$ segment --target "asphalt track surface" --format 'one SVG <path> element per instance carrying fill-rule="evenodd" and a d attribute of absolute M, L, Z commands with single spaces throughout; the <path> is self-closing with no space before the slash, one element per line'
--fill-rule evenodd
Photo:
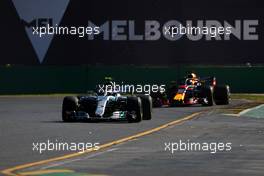
<path fill-rule="evenodd" d="M 98 174 L 105 175 L 224 175 L 262 175 L 264 172 L 263 154 L 264 148 L 263 141 L 264 129 L 263 119 L 240 118 L 231 116 L 222 115 L 222 110 L 230 108 L 234 108 L 246 102 L 240 101 L 232 101 L 231 105 L 227 106 L 203 107 L 198 106 L 190 107 L 166 108 L 158 108 L 153 110 L 153 119 L 149 121 L 143 121 L 139 123 L 115 122 L 83 123 L 84 122 L 72 123 L 63 123 L 61 120 L 61 107 L 62 97 L 1 97 L 0 100 L 0 170 L 12 169 L 12 173 L 22 173 L 30 175 L 44 175 L 48 173 L 62 172 L 62 175 Z M 102 145 L 137 134 L 141 134 L 152 129 L 177 120 L 180 122 L 147 135 L 143 135 L 132 139 L 123 141 L 116 145 L 110 145 L 95 152 L 84 153 L 78 156 L 66 158 L 73 151 L 45 151 L 41 154 L 37 151 L 33 151 L 33 143 L 52 141 L 83 143 L 99 143 Z M 165 146 L 164 143 L 173 142 L 177 142 L 181 140 L 185 141 L 189 140 L 203 142 L 232 142 L 232 150 L 228 152 L 219 152 L 212 154 L 209 152 L 193 151 L 172 153 L 164 150 Z M 61 156 L 66 157 L 61 160 L 38 164 L 36 162 L 54 158 Z M 186 121 L 181 122 L 181 120 L 187 117 L 191 117 Z M 192 115 L 198 112 L 203 112 L 200 114 L 192 117 Z"/>

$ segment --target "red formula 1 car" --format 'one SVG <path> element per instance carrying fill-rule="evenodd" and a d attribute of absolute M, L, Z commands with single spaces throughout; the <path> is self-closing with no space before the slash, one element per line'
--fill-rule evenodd
<path fill-rule="evenodd" d="M 195 74 L 191 74 L 186 77 L 186 78 L 179 80 L 176 86 L 169 89 L 169 93 L 168 97 L 170 105 L 171 106 L 187 105 L 200 104 L 206 106 L 211 106 L 215 103 L 217 105 L 225 105 L 229 104 L 230 96 L 230 89 L 228 85 L 217 85 L 215 77 L 198 78 Z"/>
<path fill-rule="evenodd" d="M 230 89 L 228 85 L 217 85 L 215 77 L 211 77 L 199 78 L 193 73 L 192 74 L 188 74 L 185 78 L 181 79 L 176 82 L 174 81 L 167 89 L 166 93 L 160 94 L 156 94 L 152 95 L 153 107 L 160 107 L 163 105 L 176 106 L 187 105 L 200 104 L 206 106 L 212 106 L 213 104 L 220 105 L 224 105 L 229 104 L 230 96 Z"/>

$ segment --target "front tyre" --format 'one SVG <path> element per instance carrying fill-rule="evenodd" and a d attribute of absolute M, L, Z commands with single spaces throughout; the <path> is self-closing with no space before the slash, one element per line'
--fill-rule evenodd
<path fill-rule="evenodd" d="M 128 122 L 138 122 L 142 121 L 143 116 L 142 105 L 141 99 L 138 97 L 127 97 L 127 108 L 128 114 L 127 116 Z"/>
<path fill-rule="evenodd" d="M 143 113 L 143 120 L 151 120 L 152 116 L 152 100 L 151 96 L 147 95 L 139 95 L 137 96 L 141 98 Z"/>
<path fill-rule="evenodd" d="M 225 86 L 215 86 L 214 91 L 214 100 L 216 104 L 217 105 L 227 105 L 229 104 L 230 96 L 230 89 L 228 85 L 223 85 Z"/>
<path fill-rule="evenodd" d="M 75 120 L 73 119 L 75 118 L 71 117 L 71 112 L 76 111 L 78 107 L 78 98 L 73 96 L 68 96 L 63 99 L 62 112 L 62 120 L 65 122 L 71 122 Z"/>

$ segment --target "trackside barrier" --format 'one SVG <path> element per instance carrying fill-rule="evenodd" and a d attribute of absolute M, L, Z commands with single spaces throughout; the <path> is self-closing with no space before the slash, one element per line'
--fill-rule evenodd
<path fill-rule="evenodd" d="M 0 66 L 0 94 L 34 94 L 57 93 L 83 93 L 89 90 L 94 89 L 95 85 L 102 83 L 105 76 L 112 76 L 118 84 L 122 82 L 125 84 L 168 84 L 172 80 L 176 80 L 181 77 L 182 77 L 189 71 L 194 71 L 201 76 L 208 76 L 212 75 L 217 77 L 218 83 L 222 84 L 226 83 L 230 85 L 232 92 L 237 93 L 264 93 L 264 83 L 263 79 L 264 71 L 264 67 L 241 67 L 199 66 L 194 67 L 190 66 L 186 67 L 181 66 L 171 67 L 148 67 L 126 66 L 56 66 L 7 66 Z"/>

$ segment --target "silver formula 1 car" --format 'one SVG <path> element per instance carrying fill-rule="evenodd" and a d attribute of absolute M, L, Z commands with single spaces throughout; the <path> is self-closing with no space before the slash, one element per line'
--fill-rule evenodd
<path fill-rule="evenodd" d="M 81 121 L 88 120 L 126 120 L 129 122 L 139 122 L 142 120 L 150 120 L 152 116 L 151 114 L 152 108 L 152 100 L 150 96 L 146 95 L 135 95 L 123 96 L 120 94 L 115 92 L 111 93 L 107 92 L 109 93 L 102 95 L 93 94 L 95 95 L 73 96 L 68 96 L 64 98 L 62 108 L 62 120 L 65 122 Z"/>

